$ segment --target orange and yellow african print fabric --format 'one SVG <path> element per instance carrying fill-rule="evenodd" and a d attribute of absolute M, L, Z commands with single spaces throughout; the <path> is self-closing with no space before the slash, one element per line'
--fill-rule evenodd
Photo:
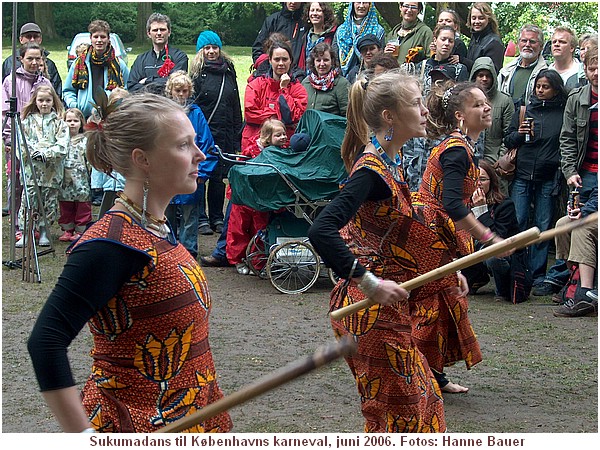
<path fill-rule="evenodd" d="M 146 253 L 150 260 L 142 271 L 130 279 L 110 301 L 88 322 L 94 340 L 92 373 L 83 388 L 82 402 L 96 430 L 102 432 L 151 432 L 192 413 L 224 396 L 217 385 L 215 369 L 208 340 L 208 318 L 211 308 L 211 299 L 204 274 L 198 264 L 181 244 L 173 244 L 146 231 L 127 214 L 119 212 L 108 212 L 82 235 L 75 247 L 94 240 L 106 240 Z M 186 431 L 191 432 L 227 432 L 233 427 L 228 413 L 222 413 Z"/>

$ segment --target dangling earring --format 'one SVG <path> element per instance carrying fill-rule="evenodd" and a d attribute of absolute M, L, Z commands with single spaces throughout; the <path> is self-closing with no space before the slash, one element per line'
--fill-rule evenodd
<path fill-rule="evenodd" d="M 393 126 L 390 126 L 390 127 L 384 136 L 384 139 L 389 142 L 390 141 L 394 138 L 393 137 L 394 131 Z"/>
<path fill-rule="evenodd" d="M 149 189 L 149 180 L 146 178 L 143 184 L 143 193 L 142 206 L 141 223 L 142 227 L 146 228 L 147 222 L 147 216 L 146 218 L 147 210 L 147 201 Z"/>

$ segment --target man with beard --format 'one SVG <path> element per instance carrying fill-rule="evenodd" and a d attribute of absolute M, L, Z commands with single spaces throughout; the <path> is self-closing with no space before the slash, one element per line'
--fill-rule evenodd
<path fill-rule="evenodd" d="M 547 68 L 547 64 L 541 54 L 544 44 L 544 40 L 543 31 L 535 25 L 531 24 L 526 24 L 521 28 L 518 42 L 518 46 L 520 55 L 500 70 L 498 82 L 500 90 L 508 94 L 512 97 L 514 105 L 522 99 L 523 104 L 527 104 L 530 96 L 534 88 L 534 81 L 540 70 Z"/>

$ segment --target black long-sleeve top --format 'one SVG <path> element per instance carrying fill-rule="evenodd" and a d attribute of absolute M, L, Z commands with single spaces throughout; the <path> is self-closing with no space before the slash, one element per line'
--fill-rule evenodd
<path fill-rule="evenodd" d="M 149 260 L 149 256 L 139 251 L 106 241 L 93 241 L 75 248 L 69 256 L 57 283 L 41 311 L 28 340 L 28 348 L 41 391 L 45 391 L 65 388 L 75 385 L 67 354 L 68 347 L 88 321 L 102 308 L 106 305 L 109 301 L 131 277 L 142 270 Z"/>
<path fill-rule="evenodd" d="M 383 179 L 375 172 L 366 168 L 362 168 L 354 172 L 340 192 L 324 209 L 318 216 L 309 230 L 308 236 L 312 244 L 325 263 L 329 267 L 339 276 L 347 279 L 351 273 L 355 258 L 338 232 L 355 216 L 361 205 L 367 201 L 380 201 L 391 197 L 392 193 Z M 367 271 L 361 264 L 357 264 L 352 277 L 360 277 Z"/>
<path fill-rule="evenodd" d="M 456 222 L 466 217 L 470 212 L 470 210 L 463 201 L 463 193 L 464 181 L 469 169 L 470 164 L 465 147 L 452 147 L 442 153 L 440 158 L 440 162 L 444 174 L 443 179 L 442 204 L 449 217 Z"/>

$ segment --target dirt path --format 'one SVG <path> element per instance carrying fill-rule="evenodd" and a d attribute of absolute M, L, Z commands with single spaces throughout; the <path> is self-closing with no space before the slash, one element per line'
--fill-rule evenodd
<path fill-rule="evenodd" d="M 468 395 L 446 395 L 445 404 L 449 432 L 471 432 L 598 433 L 598 318 L 565 319 L 553 317 L 551 299 L 535 297 L 521 305 L 495 303 L 489 284 L 482 293 L 470 299 L 470 317 L 480 341 L 485 360 L 468 373 L 462 364 L 449 369 L 448 374 L 452 379 L 470 387 Z M 295 296 L 279 294 L 268 281 L 249 276 L 239 276 L 232 268 L 208 268 L 206 272 L 213 297 L 213 310 L 211 318 L 211 344 L 222 388 L 226 394 L 234 392 L 259 377 L 297 359 L 312 354 L 318 347 L 334 341 L 326 310 L 331 282 L 324 277 L 307 293 Z M 344 361 L 338 361 L 232 410 L 235 432 L 361 432 L 363 424 L 356 387 Z M 57 257 L 45 256 L 41 259 L 44 283 L 38 284 L 22 283 L 20 270 L 3 269 L 2 285 L 3 355 L 3 432 L 58 432 L 58 427 L 41 400 L 26 350 L 26 341 L 39 310 L 51 290 L 64 262 L 64 244 L 57 244 Z M 89 339 L 87 329 L 74 343 L 69 352 L 77 381 L 82 384 L 90 370 Z M 201 253 L 210 251 L 217 238 L 201 236 Z M 7 254 L 6 239 L 3 243 L 4 259 Z"/>

